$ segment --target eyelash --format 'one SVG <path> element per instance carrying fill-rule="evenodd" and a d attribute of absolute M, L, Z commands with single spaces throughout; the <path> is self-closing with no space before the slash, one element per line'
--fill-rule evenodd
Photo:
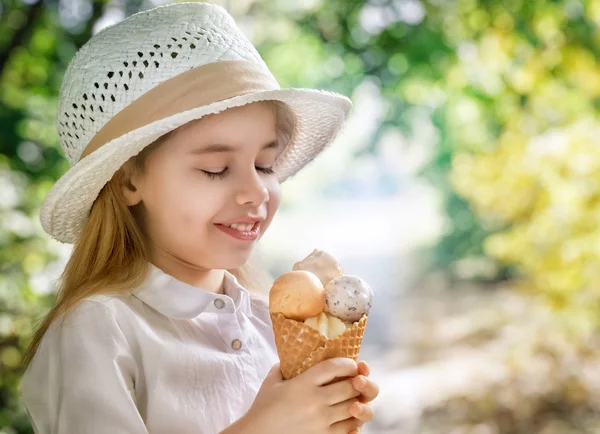
<path fill-rule="evenodd" d="M 223 179 L 230 169 L 226 168 L 224 170 L 218 173 L 215 173 L 202 170 L 201 171 L 207 176 L 211 179 Z M 256 167 L 257 170 L 265 174 L 270 175 L 275 173 L 272 167 L 266 168 L 264 168 Z"/>

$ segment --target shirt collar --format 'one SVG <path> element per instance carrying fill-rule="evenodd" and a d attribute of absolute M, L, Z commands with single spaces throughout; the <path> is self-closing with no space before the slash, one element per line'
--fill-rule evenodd
<path fill-rule="evenodd" d="M 148 275 L 142 284 L 131 293 L 146 304 L 165 316 L 175 319 L 192 319 L 205 312 L 221 314 L 234 313 L 240 310 L 248 316 L 252 316 L 249 292 L 239 284 L 235 276 L 226 270 L 223 283 L 224 294 L 216 294 L 183 282 L 161 270 L 153 264 L 149 263 Z"/>

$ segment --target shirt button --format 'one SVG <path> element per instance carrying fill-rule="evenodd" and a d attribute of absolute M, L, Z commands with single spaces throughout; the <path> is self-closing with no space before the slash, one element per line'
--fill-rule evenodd
<path fill-rule="evenodd" d="M 242 345 L 242 342 L 238 339 L 236 339 L 232 341 L 232 347 L 234 350 L 238 350 L 241 349 Z"/>
<path fill-rule="evenodd" d="M 221 309 L 223 308 L 225 304 L 224 300 L 220 298 L 216 298 L 214 301 L 214 304 L 217 309 Z"/>

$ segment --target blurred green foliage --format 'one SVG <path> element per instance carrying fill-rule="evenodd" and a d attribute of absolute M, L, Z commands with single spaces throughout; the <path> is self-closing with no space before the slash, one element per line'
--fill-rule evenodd
<path fill-rule="evenodd" d="M 68 167 L 58 148 L 54 124 L 56 96 L 67 61 L 83 38 L 89 36 L 91 25 L 79 35 L 72 35 L 57 22 L 56 11 L 57 4 L 46 5 L 41 2 L 29 6 L 16 1 L 3 4 L 0 15 L 0 433 L 32 433 L 30 424 L 20 401 L 19 388 L 21 356 L 29 341 L 34 323 L 48 308 L 52 301 L 51 278 L 48 274 L 62 249 L 42 234 L 39 218 L 39 205 L 52 184 Z"/>
<path fill-rule="evenodd" d="M 458 115 L 462 112 L 479 127 L 458 132 L 451 163 L 451 185 L 474 209 L 482 225 L 493 234 L 484 238 L 483 250 L 487 255 L 513 267 L 522 280 L 522 287 L 540 294 L 554 306 L 568 309 L 576 327 L 596 327 L 598 323 L 600 272 L 600 233 L 597 221 L 600 201 L 599 154 L 596 141 L 599 126 L 596 120 L 600 99 L 600 72 L 598 62 L 600 2 L 553 1 L 518 4 L 513 2 L 503 13 L 490 5 L 457 15 L 462 23 L 482 14 L 488 17 L 485 27 L 472 33 L 475 37 L 456 46 L 462 61 L 448 71 L 461 95 L 457 101 Z M 453 137 L 453 129 L 448 127 L 448 134 Z"/>
<path fill-rule="evenodd" d="M 568 298 L 599 283 L 597 208 L 600 180 L 594 167 L 600 159 L 593 142 L 598 128 L 593 119 L 600 105 L 600 75 L 598 71 L 600 4 L 599 0 L 516 0 L 500 1 L 338 0 L 294 2 L 258 0 L 241 2 L 219 2 L 251 27 L 255 44 L 283 86 L 323 87 L 349 95 L 367 78 L 376 84 L 387 107 L 369 146 L 355 156 L 375 151 L 381 136 L 391 129 L 400 129 L 407 138 L 415 136 L 423 118 L 438 131 L 433 156 L 421 173 L 441 191 L 446 215 L 445 233 L 435 251 L 433 264 L 459 275 L 460 263 L 487 255 L 500 263 L 487 278 L 505 277 L 510 269 L 529 279 L 535 289 L 548 291 L 558 304 L 567 304 Z M 22 3 L 17 0 L 4 0 L 0 10 L 0 433 L 31 433 L 18 396 L 19 363 L 35 320 L 51 305 L 52 284 L 67 249 L 45 236 L 38 221 L 39 205 L 55 180 L 68 169 L 54 129 L 58 89 L 67 64 L 75 52 L 92 35 L 93 27 L 106 10 L 106 1 L 90 1 L 87 8 L 61 8 L 57 0 Z M 126 16 L 142 8 L 141 1 L 125 1 Z M 587 319 L 594 316 L 587 296 L 576 303 L 587 306 Z M 65 11 L 84 10 L 83 16 L 70 16 Z"/>

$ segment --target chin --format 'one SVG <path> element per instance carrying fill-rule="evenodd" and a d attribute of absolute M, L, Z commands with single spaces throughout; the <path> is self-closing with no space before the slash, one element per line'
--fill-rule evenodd
<path fill-rule="evenodd" d="M 239 268 L 248 262 L 251 256 L 253 249 L 242 249 L 235 251 L 228 252 L 230 253 L 223 252 L 222 260 L 218 260 L 219 266 L 214 268 L 223 269 L 235 269 Z"/>

